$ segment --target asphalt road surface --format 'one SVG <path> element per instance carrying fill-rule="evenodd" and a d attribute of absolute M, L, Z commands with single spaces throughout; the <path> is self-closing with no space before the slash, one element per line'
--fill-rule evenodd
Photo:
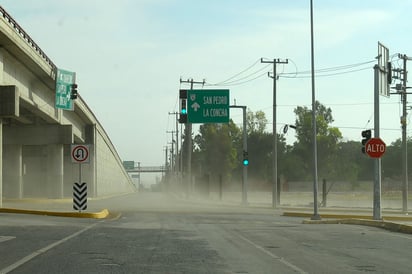
<path fill-rule="evenodd" d="M 180 198 L 174 195 L 158 193 L 138 193 L 99 202 L 115 214 L 108 219 L 100 220 L 12 214 L 0 214 L 0 273 L 267 273 L 411 273 L 412 235 L 389 232 L 381 229 L 354 225 L 324 225 L 302 224 L 302 218 L 282 217 L 281 212 L 266 208 L 250 208 L 215 204 L 202 200 Z"/>

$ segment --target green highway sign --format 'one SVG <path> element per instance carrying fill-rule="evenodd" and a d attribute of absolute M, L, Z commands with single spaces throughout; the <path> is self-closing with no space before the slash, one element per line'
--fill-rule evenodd
<path fill-rule="evenodd" d="M 229 90 L 188 90 L 187 99 L 188 123 L 229 123 Z"/>
<path fill-rule="evenodd" d="M 133 161 L 123 161 L 123 167 L 127 170 L 133 170 L 135 167 L 135 162 Z"/>
<path fill-rule="evenodd" d="M 58 69 L 57 71 L 56 82 L 56 88 L 55 107 L 67 110 L 73 110 L 73 102 L 70 97 L 71 95 L 71 85 L 75 83 L 75 72 L 65 71 L 67 70 Z"/>

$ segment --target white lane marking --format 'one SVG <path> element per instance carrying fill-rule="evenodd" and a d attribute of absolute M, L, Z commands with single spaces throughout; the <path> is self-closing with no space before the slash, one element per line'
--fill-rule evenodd
<path fill-rule="evenodd" d="M 34 258 L 63 243 L 77 236 L 99 224 L 100 222 L 99 223 L 95 223 L 82 229 L 81 230 L 62 239 L 47 246 L 36 251 L 35 251 L 27 256 L 8 266 L 7 267 L 0 270 L 0 274 L 4 274 L 8 273 L 12 271 L 33 259 Z"/>
<path fill-rule="evenodd" d="M 0 236 L 0 242 L 3 242 L 17 238 L 13 236 Z"/>
<path fill-rule="evenodd" d="M 303 274 L 307 274 L 307 272 L 306 272 L 295 265 L 289 262 L 282 257 L 278 256 L 277 255 L 273 253 L 268 251 L 261 246 L 255 243 L 239 234 L 240 233 L 235 232 L 236 235 L 240 238 L 246 242 L 250 244 L 270 257 L 274 258 L 274 259 L 278 260 L 285 265 L 291 268 L 297 272 Z"/>

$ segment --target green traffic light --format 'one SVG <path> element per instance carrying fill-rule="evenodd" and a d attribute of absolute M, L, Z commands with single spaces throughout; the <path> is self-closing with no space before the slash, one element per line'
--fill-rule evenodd
<path fill-rule="evenodd" d="M 244 159 L 243 161 L 243 165 L 246 166 L 250 165 L 249 164 L 249 163 L 248 159 Z"/>
<path fill-rule="evenodd" d="M 187 109 L 181 109 L 181 114 L 187 114 Z"/>

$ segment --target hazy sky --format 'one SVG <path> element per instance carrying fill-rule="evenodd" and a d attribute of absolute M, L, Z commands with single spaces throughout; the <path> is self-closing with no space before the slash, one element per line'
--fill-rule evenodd
<path fill-rule="evenodd" d="M 289 65 L 278 65 L 277 71 L 283 73 L 277 84 L 277 129 L 280 133 L 284 125 L 294 123 L 296 106 L 311 106 L 311 82 L 306 73 L 310 68 L 310 0 L 281 1 L 277 0 L 95 0 L 0 0 L 1 4 L 60 68 L 77 72 L 78 91 L 93 111 L 109 135 L 123 160 L 138 160 L 144 165 L 160 165 L 164 163 L 164 146 L 171 141 L 171 134 L 166 132 L 175 129 L 175 116 L 168 113 L 178 111 L 178 90 L 189 86 L 178 83 L 180 78 L 201 81 L 205 79 L 208 84 L 219 83 L 251 67 L 224 86 L 207 86 L 203 88 L 229 88 L 232 102 L 235 98 L 238 105 L 247 105 L 252 111 L 265 110 L 269 123 L 266 130 L 272 131 L 272 79 L 265 74 L 273 69 L 259 62 L 260 57 L 289 59 Z M 334 126 L 339 127 L 346 140 L 361 140 L 360 131 L 366 128 L 373 128 L 373 66 L 379 40 L 388 47 L 391 55 L 400 53 L 412 56 L 411 16 L 412 0 L 383 1 L 379 0 L 314 0 L 315 54 L 315 69 L 328 69 L 319 75 L 330 75 L 316 78 L 316 99 L 333 110 Z M 381 138 L 388 144 L 401 137 L 400 124 L 401 107 L 399 95 L 393 95 L 389 98 L 381 97 Z M 231 118 L 241 126 L 241 110 L 231 110 Z M 288 131 L 286 140 L 292 144 L 295 140 L 294 131 Z M 396 54 L 393 58 L 395 67 L 400 67 Z"/>

